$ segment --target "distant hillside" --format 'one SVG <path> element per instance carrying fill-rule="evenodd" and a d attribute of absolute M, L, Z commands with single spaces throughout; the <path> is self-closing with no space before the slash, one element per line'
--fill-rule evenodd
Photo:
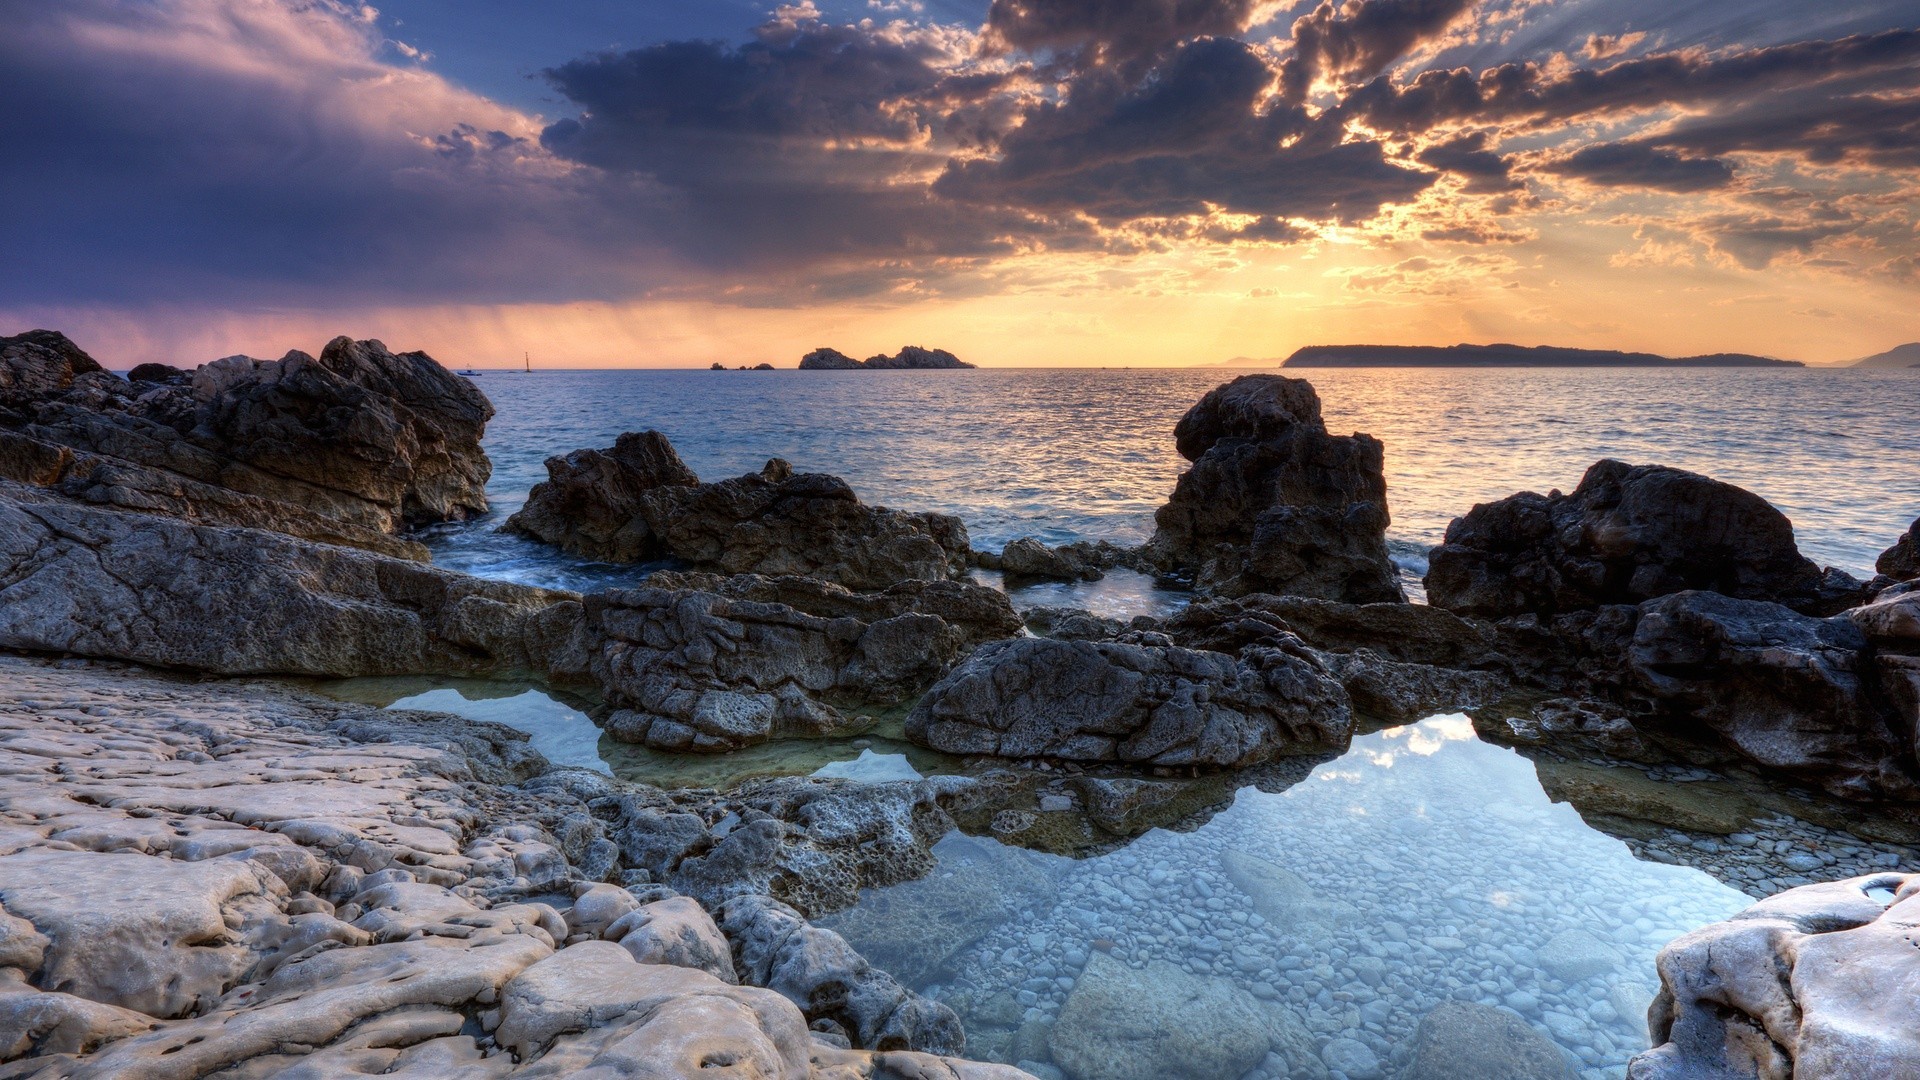
<path fill-rule="evenodd" d="M 1737 353 L 1722 353 L 1675 358 L 1643 353 L 1545 346 L 1528 347 L 1497 343 L 1484 345 L 1418 346 L 1349 345 L 1303 347 L 1285 361 L 1285 367 L 1788 367 L 1804 367 L 1801 362 Z"/>
<path fill-rule="evenodd" d="M 1284 359 L 1279 357 L 1256 357 L 1240 356 L 1221 362 L 1201 366 L 1216 367 L 1232 367 L 1236 368 L 1251 367 L 1278 367 L 1284 363 Z"/>
<path fill-rule="evenodd" d="M 1859 359 L 1851 363 L 1849 367 L 1868 369 L 1902 369 L 1920 367 L 1920 341 L 1901 345 L 1881 353 Z"/>
<path fill-rule="evenodd" d="M 834 349 L 823 347 L 806 354 L 798 365 L 801 370 L 890 370 L 913 369 L 970 369 L 976 366 L 960 360 L 952 353 L 942 349 L 928 349 L 912 345 L 903 347 L 896 355 L 879 354 L 860 362 Z"/>

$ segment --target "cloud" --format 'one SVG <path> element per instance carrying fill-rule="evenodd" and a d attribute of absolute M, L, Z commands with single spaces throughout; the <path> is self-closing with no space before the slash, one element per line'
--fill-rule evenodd
<path fill-rule="evenodd" d="M 1155 55 L 1171 45 L 1201 37 L 1238 35 L 1255 22 L 1265 4 L 1257 0 L 993 0 L 987 13 L 986 32 L 990 46 L 1005 51 L 1059 50 L 1082 54 L 1087 62 L 1112 59 L 1131 60 Z"/>
<path fill-rule="evenodd" d="M 1292 52 L 1283 65 L 1281 79 L 1284 92 L 1296 99 L 1303 99 L 1318 80 L 1329 79 L 1360 81 L 1379 74 L 1423 40 L 1434 37 L 1475 6 L 1480 0 L 1340 0 L 1323 0 L 1313 11 L 1296 19 L 1292 26 Z"/>
<path fill-rule="evenodd" d="M 1724 188 L 1732 182 L 1735 170 L 1727 162 L 1713 158 L 1686 157 L 1642 143 L 1620 142 L 1585 147 L 1545 165 L 1547 171 L 1583 180 L 1600 186 L 1641 188 L 1677 193 L 1690 193 Z"/>
<path fill-rule="evenodd" d="M 1486 131 L 1477 131 L 1428 146 L 1419 153 L 1417 159 L 1423 164 L 1460 175 L 1466 182 L 1463 189 L 1467 194 L 1494 194 L 1525 189 L 1525 184 L 1511 175 L 1510 165 L 1506 158 L 1487 149 L 1489 139 Z"/>

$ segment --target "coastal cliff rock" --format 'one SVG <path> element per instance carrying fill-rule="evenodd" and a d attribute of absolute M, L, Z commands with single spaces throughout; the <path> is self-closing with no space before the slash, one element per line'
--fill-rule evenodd
<path fill-rule="evenodd" d="M 826 1037 L 783 990 L 864 965 L 849 949 L 814 968 L 752 969 L 738 986 L 698 967 L 640 961 L 622 940 L 644 930 L 638 919 L 605 921 L 609 910 L 660 910 L 586 876 L 610 846 L 571 788 L 589 779 L 549 767 L 508 729 L 427 714 L 377 713 L 264 684 L 189 684 L 121 670 L 0 657 L 0 804 L 9 808 L 0 859 L 0 1054 L 4 1075 L 46 1077 L 432 1077 L 697 1076 L 726 1061 L 729 1072 L 788 1080 L 1033 1080 L 1026 1072 L 901 1049 L 851 1049 Z M 850 1019 L 891 1000 L 878 1026 L 841 1029 L 860 1040 L 907 1047 L 959 1040 L 937 1006 L 896 987 L 838 1005 Z M 713 921 L 678 900 L 683 914 L 731 952 Z M 782 941 L 817 939 L 794 916 Z M 888 989 L 877 971 L 862 985 Z"/>
<path fill-rule="evenodd" d="M 1665 946 L 1657 960 L 1662 986 L 1648 1017 L 1654 1048 L 1633 1058 L 1627 1073 L 1634 1080 L 1697 1080 L 1701 1078 L 1888 1077 L 1920 1073 L 1920 1000 L 1910 990 L 1920 975 L 1913 942 L 1920 920 L 1920 876 L 1892 873 L 1798 887 L 1765 899 L 1725 921 L 1696 930 Z"/>
<path fill-rule="evenodd" d="M 1879 573 L 1900 581 L 1910 580 L 1920 576 L 1920 519 L 1916 519 L 1910 528 L 1894 545 L 1879 556 L 1875 566 Z"/>
<path fill-rule="evenodd" d="M 264 530 L 195 525 L 163 517 L 101 509 L 56 499 L 32 489 L 0 482 L 0 647 L 130 661 L 222 675 L 263 673 L 332 676 L 383 674 L 583 674 L 586 661 L 574 642 L 582 615 L 577 596 L 464 575 L 345 547 L 312 544 Z"/>
<path fill-rule="evenodd" d="M 1329 436 L 1321 419 L 1319 399 L 1308 382 L 1270 375 L 1248 375 L 1211 391 L 1182 418 L 1175 431 L 1177 449 L 1194 465 L 1180 477 L 1169 500 L 1156 514 L 1157 531 L 1148 549 L 1153 560 L 1168 572 L 1190 575 L 1198 592 L 1230 597 L 1255 592 L 1293 594 L 1358 603 L 1403 600 L 1384 542 L 1388 518 L 1381 443 L 1367 435 Z"/>
<path fill-rule="evenodd" d="M 415 526 L 470 517 L 487 509 L 484 488 L 491 467 L 479 443 L 493 408 L 478 390 L 422 353 L 391 354 L 380 342 L 335 338 L 317 358 L 295 350 L 276 362 L 229 356 L 190 373 L 144 364 L 137 381 L 113 377 L 59 334 L 35 331 L 0 347 L 0 397 L 0 477 L 51 488 L 86 502 L 178 516 L 203 523 L 268 528 L 321 542 L 350 544 L 424 560 L 424 548 L 380 536 Z"/>
<path fill-rule="evenodd" d="M 1678 469 L 1602 460 L 1591 467 L 1571 495 L 1523 493 L 1475 507 L 1448 527 L 1444 544 L 1432 552 L 1426 583 L 1430 602 L 1461 614 L 1494 619 L 1526 613 L 1551 614 L 1612 604 L 1630 604 L 1689 589 L 1709 590 L 1739 599 L 1775 601 L 1810 614 L 1831 614 L 1862 601 L 1862 586 L 1833 571 L 1827 574 L 1799 553 L 1790 521 L 1762 498 L 1740 488 Z"/>
<path fill-rule="evenodd" d="M 613 712 L 604 725 L 613 737 L 662 749 L 710 752 L 732 750 L 780 737 L 824 735 L 854 730 L 867 722 L 852 711 L 901 705 L 930 685 L 979 643 L 1020 633 L 1020 623 L 1002 593 L 963 582 L 908 581 L 880 593 L 858 594 L 814 579 L 661 574 L 648 587 L 591 595 L 585 605 L 592 672 Z"/>
<path fill-rule="evenodd" d="M 913 514 L 862 504 L 842 479 L 824 474 L 795 473 L 785 461 L 772 459 L 761 472 L 715 483 L 701 483 L 657 431 L 624 435 L 610 451 L 580 451 L 547 461 L 549 480 L 532 488 L 526 507 L 508 520 L 505 529 L 553 544 L 583 557 L 627 562 L 678 559 L 698 569 L 725 573 L 810 576 L 854 589 L 882 589 L 907 579 L 951 579 L 965 570 L 969 548 L 965 526 L 955 517 L 931 513 Z"/>
<path fill-rule="evenodd" d="M 908 718 L 907 736 L 924 745 L 951 753 L 1175 766 L 1246 766 L 1285 756 L 1345 750 L 1353 729 L 1347 694 L 1304 647 L 1263 646 L 1244 649 L 1236 656 L 1159 644 L 1021 638 L 984 645 L 924 695 Z"/>

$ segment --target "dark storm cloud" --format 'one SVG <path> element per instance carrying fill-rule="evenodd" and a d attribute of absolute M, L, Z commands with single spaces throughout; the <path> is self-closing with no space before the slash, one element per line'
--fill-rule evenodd
<path fill-rule="evenodd" d="M 1480 0 L 1341 0 L 1324 0 L 1312 12 L 1297 19 L 1292 26 L 1293 52 L 1282 66 L 1282 86 L 1295 99 L 1303 98 L 1316 80 L 1330 76 L 1356 82 L 1376 76 L 1422 41 L 1438 35 Z"/>
<path fill-rule="evenodd" d="M 1057 50 L 1094 53 L 1097 58 L 1131 59 L 1154 54 L 1170 45 L 1202 36 L 1233 36 L 1246 29 L 1260 3 L 1255 0 L 994 0 L 988 10 L 986 28 L 989 41 L 999 48 L 1024 51 Z"/>
<path fill-rule="evenodd" d="M 1481 130 L 1430 146 L 1418 154 L 1418 160 L 1423 164 L 1458 175 L 1466 181 L 1463 190 L 1470 194 L 1494 194 L 1523 189 L 1525 184 L 1512 176 L 1510 164 L 1503 156 L 1487 149 L 1489 135 Z"/>
<path fill-rule="evenodd" d="M 1625 142 L 1587 146 L 1547 165 L 1547 171 L 1608 187 L 1630 187 L 1678 193 L 1691 193 L 1726 187 L 1733 181 L 1734 170 L 1727 162 L 1712 158 L 1687 157 L 1641 143 Z"/>

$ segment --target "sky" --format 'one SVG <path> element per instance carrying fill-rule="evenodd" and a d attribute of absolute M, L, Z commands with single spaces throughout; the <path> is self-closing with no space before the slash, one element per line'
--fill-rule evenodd
<path fill-rule="evenodd" d="M 982 366 L 1188 365 L 1284 355 L 1305 344 L 1517 342 L 1690 354 L 1734 350 L 1832 364 L 1920 338 L 1920 8 L 1907 0 L 821 0 L 774 7 L 741 0 L 387 0 L 1 0 L 0 333 L 59 328 L 111 367 L 312 350 L 340 333 L 426 350 L 452 366 L 649 367 L 792 363 L 818 345 L 863 357 L 909 344 L 946 348 Z"/>

